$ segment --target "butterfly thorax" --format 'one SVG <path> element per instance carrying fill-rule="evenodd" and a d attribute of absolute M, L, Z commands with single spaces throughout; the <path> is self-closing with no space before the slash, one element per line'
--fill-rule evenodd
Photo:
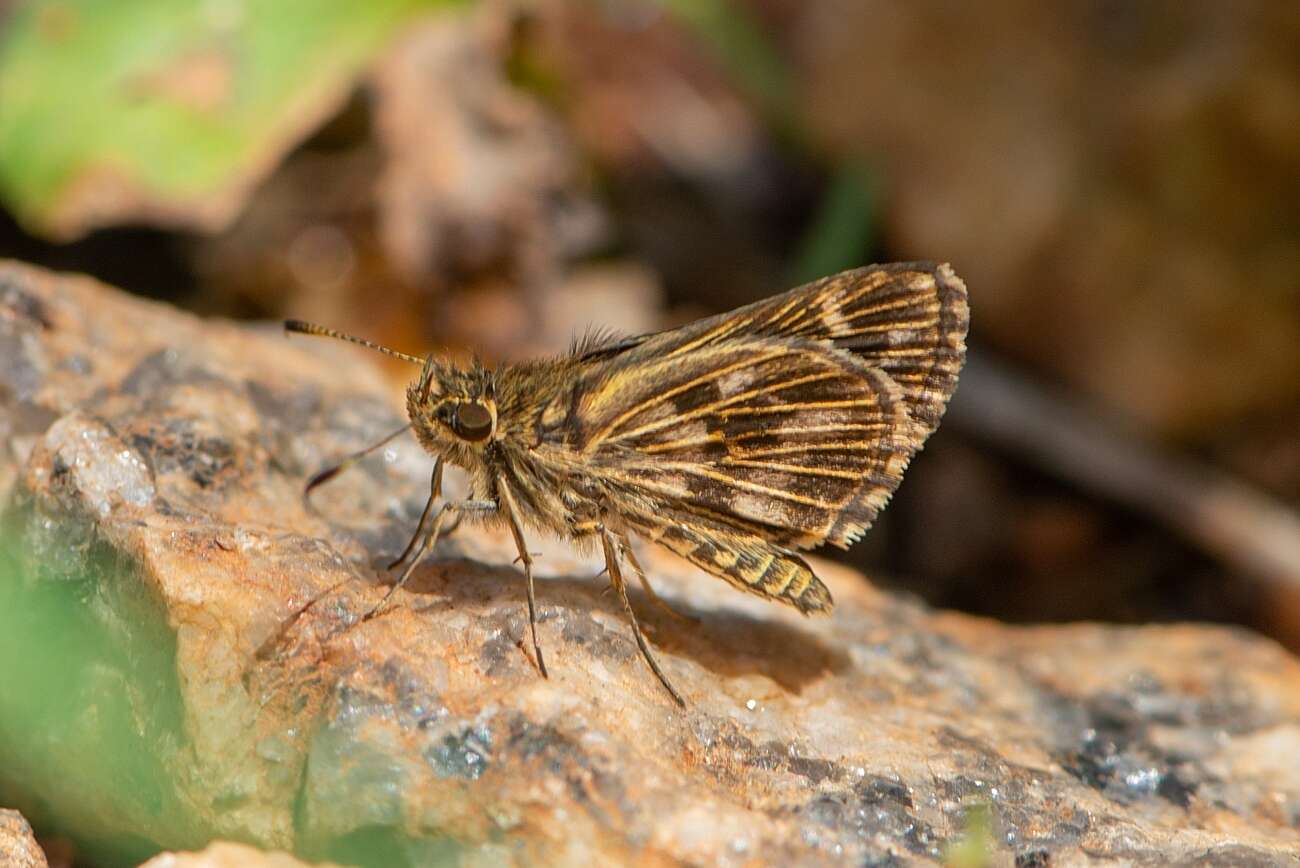
<path fill-rule="evenodd" d="M 407 388 L 407 411 L 418 440 L 428 452 L 467 472 L 469 479 L 468 499 L 498 501 L 502 485 L 507 487 L 525 523 L 569 538 L 589 531 L 600 510 L 600 492 L 575 477 L 578 461 L 566 461 L 566 449 L 548 448 L 547 435 L 559 407 L 567 403 L 573 382 L 562 363 L 510 365 L 494 370 L 477 365 L 463 370 L 428 361 L 421 376 Z"/>

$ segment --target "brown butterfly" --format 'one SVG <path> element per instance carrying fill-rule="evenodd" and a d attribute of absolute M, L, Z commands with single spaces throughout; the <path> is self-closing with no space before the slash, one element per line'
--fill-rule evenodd
<path fill-rule="evenodd" d="M 866 530 L 891 496 L 910 460 L 939 422 L 964 360 L 968 310 L 965 286 L 948 265 L 917 262 L 865 267 L 832 276 L 745 307 L 665 332 L 629 338 L 582 341 L 566 356 L 487 368 L 477 364 L 464 368 L 407 355 L 315 325 L 288 320 L 286 330 L 347 339 L 423 366 L 407 393 L 408 424 L 383 442 L 412 427 L 424 448 L 436 457 L 429 499 L 411 542 L 394 564 L 406 566 L 376 611 L 408 578 L 454 515 L 508 523 L 525 576 L 534 654 L 543 677 L 547 672 L 537 635 L 532 560 L 523 534 L 526 526 L 599 547 L 644 659 L 676 702 L 685 704 L 650 652 L 627 596 L 623 567 L 627 565 L 657 602 L 629 541 L 636 535 L 660 544 L 740 589 L 789 604 L 806 614 L 831 610 L 831 594 L 796 551 L 828 542 L 845 548 Z M 470 498 L 438 504 L 445 462 L 464 468 L 470 478 Z M 307 490 L 336 474 L 347 462 L 315 476 Z"/>

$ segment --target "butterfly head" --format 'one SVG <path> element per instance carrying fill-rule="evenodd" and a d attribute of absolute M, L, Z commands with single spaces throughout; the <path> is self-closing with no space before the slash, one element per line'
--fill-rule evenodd
<path fill-rule="evenodd" d="M 462 464 L 469 455 L 482 450 L 496 436 L 498 419 L 495 391 L 491 373 L 477 365 L 467 371 L 440 364 L 430 356 L 425 363 L 420 377 L 407 388 L 408 415 L 421 442 L 432 451 L 445 455 L 455 463 Z"/>

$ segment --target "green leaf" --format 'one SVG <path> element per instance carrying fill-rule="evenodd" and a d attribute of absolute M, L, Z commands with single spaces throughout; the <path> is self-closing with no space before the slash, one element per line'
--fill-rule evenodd
<path fill-rule="evenodd" d="M 944 847 L 943 858 L 944 865 L 948 868 L 986 868 L 991 865 L 996 851 L 996 844 L 993 832 L 993 821 L 991 805 L 987 802 L 980 801 L 967 806 L 964 812 L 963 830 L 959 836 Z"/>
<path fill-rule="evenodd" d="M 217 229 L 234 216 L 246 191 L 289 149 L 344 101 L 360 69 L 406 19 L 422 10 L 450 5 L 450 0 L 274 0 L 268 3 L 231 0 L 30 0 L 17 6 L 0 35 L 0 199 L 32 231 L 66 239 L 111 222 L 146 219 Z"/>

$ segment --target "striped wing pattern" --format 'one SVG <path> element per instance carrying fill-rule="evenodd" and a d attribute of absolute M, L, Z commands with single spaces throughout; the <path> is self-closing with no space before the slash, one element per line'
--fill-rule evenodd
<path fill-rule="evenodd" d="M 677 354 L 665 354 L 652 340 L 576 389 L 580 402 L 573 417 L 587 422 L 569 447 L 583 453 L 605 484 L 618 486 L 626 495 L 619 502 L 650 504 L 642 513 L 623 516 L 637 531 L 737 586 L 812 611 L 829 605 L 829 594 L 793 550 L 831 541 L 844 545 L 866 528 L 898 483 L 914 448 L 907 408 L 894 381 L 845 352 L 798 339 L 736 338 Z"/>
<path fill-rule="evenodd" d="M 725 314 L 713 316 L 668 333 L 631 338 L 587 349 L 589 356 L 611 355 L 653 340 L 673 344 L 664 351 L 678 354 L 740 336 L 797 337 L 846 349 L 898 382 L 922 440 L 937 428 L 964 361 L 969 318 L 966 287 L 948 264 L 913 262 L 869 266 L 833 275 Z"/>
<path fill-rule="evenodd" d="M 637 530 L 648 538 L 665 546 L 705 571 L 721 578 L 739 589 L 790 604 L 806 614 L 829 610 L 833 604 L 830 593 L 802 558 L 790 551 L 765 541 L 761 537 L 733 532 L 724 527 L 702 529 L 698 524 L 679 522 L 668 518 L 637 526 Z"/>
<path fill-rule="evenodd" d="M 847 349 L 869 365 L 887 373 L 899 385 L 922 440 L 938 426 L 964 360 L 969 318 L 966 289 L 949 265 L 920 262 L 870 266 L 837 274 L 725 314 L 701 320 L 676 333 L 681 335 L 676 354 L 738 336 L 798 337 Z"/>
<path fill-rule="evenodd" d="M 884 500 L 856 497 L 864 489 L 886 493 L 895 487 L 913 450 L 908 413 L 895 384 L 884 374 L 865 366 L 847 354 L 797 340 L 737 339 L 676 356 L 657 358 L 653 345 L 642 348 L 651 358 L 634 366 L 646 389 L 632 388 L 630 379 L 617 375 L 583 390 L 579 418 L 602 421 L 588 428 L 579 448 L 601 467 L 601 475 L 737 524 L 787 546 L 808 547 L 828 539 L 845 544 L 864 528 Z M 860 506 L 864 509 L 857 522 L 843 523 L 842 512 Z"/>
<path fill-rule="evenodd" d="M 828 542 L 846 547 L 867 528 L 895 490 L 910 459 L 939 421 L 963 360 L 967 316 L 964 286 L 947 265 L 902 264 L 847 272 L 685 328 L 612 345 L 573 392 L 577 404 L 567 420 L 566 445 L 600 468 L 601 478 L 630 496 L 623 501 L 647 503 L 644 514 L 623 516 L 636 530 L 740 588 L 791 603 L 806 612 L 830 608 L 830 595 L 794 551 Z"/>

